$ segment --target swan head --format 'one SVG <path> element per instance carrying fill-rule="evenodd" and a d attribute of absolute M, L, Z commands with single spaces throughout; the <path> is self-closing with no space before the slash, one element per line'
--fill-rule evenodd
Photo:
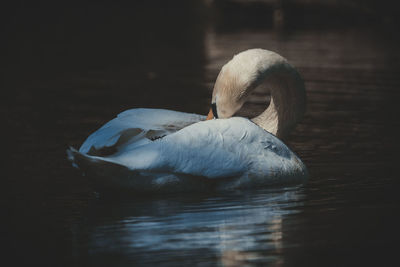
<path fill-rule="evenodd" d="M 230 118 L 242 107 L 248 95 L 258 86 L 265 76 L 265 69 L 272 65 L 283 58 L 273 52 L 262 49 L 249 49 L 236 55 L 228 62 L 223 66 L 218 76 L 214 86 L 212 98 L 212 108 L 209 114 L 216 118 Z"/>
<path fill-rule="evenodd" d="M 206 119 L 219 118 L 229 118 L 239 111 L 253 90 L 263 84 L 261 89 L 266 90 L 270 93 L 271 97 L 270 102 L 265 111 L 251 120 L 259 126 L 271 133 L 279 137 L 283 137 L 287 135 L 301 119 L 305 111 L 306 103 L 306 98 L 304 82 L 297 71 L 285 58 L 274 52 L 262 49 L 249 49 L 236 55 L 227 63 L 222 68 L 218 76 L 214 86 L 210 111 Z"/>
<path fill-rule="evenodd" d="M 211 108 L 209 113 L 207 119 L 218 118 L 229 118 L 233 116 L 243 105 L 249 89 L 253 82 L 253 77 L 245 72 L 241 72 L 237 68 L 236 64 L 231 64 L 233 59 L 222 67 L 214 86 L 211 104 Z M 242 75 L 238 75 L 238 70 L 241 74 Z"/>

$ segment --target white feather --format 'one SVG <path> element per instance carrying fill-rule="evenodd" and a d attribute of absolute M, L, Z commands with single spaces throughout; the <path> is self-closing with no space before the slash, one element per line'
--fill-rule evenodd
<path fill-rule="evenodd" d="M 166 191 L 193 190 L 200 189 L 209 184 L 217 188 L 227 189 L 272 184 L 304 181 L 307 177 L 307 170 L 302 161 L 281 141 L 268 130 L 279 136 L 285 136 L 302 117 L 305 109 L 305 90 L 303 81 L 295 69 L 283 58 L 275 53 L 260 49 L 252 49 L 238 54 L 224 66 L 216 81 L 212 101 L 217 105 L 216 109 L 223 119 L 203 121 L 206 116 L 159 109 L 134 109 L 123 112 L 116 118 L 107 123 L 87 138 L 78 151 L 72 148 L 67 151 L 69 159 L 91 177 L 95 178 L 95 183 L 98 187 L 117 190 L 133 190 L 143 192 L 159 190 Z M 237 117 L 229 118 L 243 105 L 243 99 L 264 80 L 271 89 L 271 104 L 264 113 L 252 120 Z"/>

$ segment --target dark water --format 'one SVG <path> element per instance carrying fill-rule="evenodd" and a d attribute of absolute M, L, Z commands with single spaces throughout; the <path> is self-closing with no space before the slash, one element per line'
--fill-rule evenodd
<path fill-rule="evenodd" d="M 1 65 L 3 76 L 1 105 L 2 121 L 2 225 L 1 229 L 3 260 L 10 260 L 13 265 L 94 266 L 176 265 L 277 266 L 398 266 L 398 188 L 399 115 L 400 60 L 398 31 L 391 7 L 367 1 L 365 5 L 351 5 L 335 9 L 330 6 L 285 6 L 262 4 L 241 5 L 227 1 L 218 1 L 213 6 L 201 1 L 172 3 L 153 2 L 125 5 L 88 2 L 78 4 L 70 2 L 64 4 L 19 2 L 5 9 L 2 49 L 4 53 Z M 305 161 L 310 173 L 310 181 L 305 185 L 240 192 L 138 197 L 130 199 L 110 199 L 97 196 L 88 183 L 66 160 L 65 151 L 68 145 L 79 146 L 90 133 L 125 109 L 139 107 L 157 107 L 205 114 L 209 108 L 212 86 L 221 66 L 236 53 L 256 46 L 279 52 L 298 68 L 306 83 L 308 102 L 308 111 L 303 121 L 285 142 Z M 265 108 L 261 100 L 254 97 L 247 113 L 253 115 Z M 283 23 L 279 15 L 281 11 L 285 14 Z"/>

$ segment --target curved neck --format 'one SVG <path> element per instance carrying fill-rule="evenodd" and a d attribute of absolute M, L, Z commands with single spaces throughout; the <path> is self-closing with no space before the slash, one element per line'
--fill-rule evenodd
<path fill-rule="evenodd" d="M 302 118 L 306 108 L 306 97 L 304 83 L 301 77 L 295 69 L 286 62 L 282 62 L 278 65 L 261 71 L 259 78 L 256 80 L 260 81 L 251 87 L 249 91 L 257 87 L 262 84 L 270 91 L 271 95 L 270 103 L 267 109 L 259 115 L 251 120 L 264 129 L 280 138 L 285 138 L 295 126 Z"/>
<path fill-rule="evenodd" d="M 270 104 L 265 111 L 251 120 L 264 129 L 281 138 L 286 136 L 302 118 L 306 107 L 306 96 L 304 83 L 300 75 L 293 66 L 288 63 L 286 59 L 274 52 L 262 49 L 250 49 L 236 55 L 226 64 L 222 68 L 215 83 L 213 92 L 212 103 L 215 103 L 218 114 L 221 118 L 228 118 L 232 116 L 241 108 L 248 97 L 254 89 L 260 87 L 268 90 L 271 94 L 271 99 Z"/>

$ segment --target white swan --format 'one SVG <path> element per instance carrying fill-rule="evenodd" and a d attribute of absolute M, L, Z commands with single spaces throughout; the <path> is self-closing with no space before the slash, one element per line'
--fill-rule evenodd
<path fill-rule="evenodd" d="M 215 83 L 212 98 L 212 107 L 206 121 L 204 116 L 159 109 L 132 109 L 122 113 L 88 137 L 77 152 L 73 147 L 67 151 L 70 160 L 92 178 L 99 189 L 134 190 L 143 192 L 160 190 L 171 191 L 199 189 L 210 184 L 215 187 L 225 189 L 304 181 L 307 177 L 306 167 L 298 157 L 281 141 L 276 137 L 284 137 L 303 116 L 305 109 L 305 87 L 300 75 L 284 58 L 273 52 L 261 49 L 251 49 L 238 54 L 223 67 Z M 250 120 L 239 117 L 232 117 L 242 106 L 252 91 L 263 83 L 271 93 L 271 100 L 267 109 L 258 116 Z"/>

